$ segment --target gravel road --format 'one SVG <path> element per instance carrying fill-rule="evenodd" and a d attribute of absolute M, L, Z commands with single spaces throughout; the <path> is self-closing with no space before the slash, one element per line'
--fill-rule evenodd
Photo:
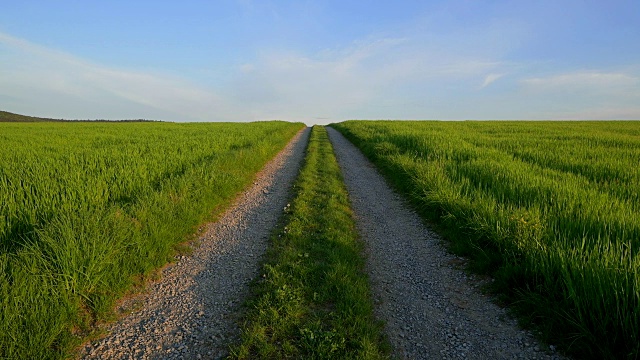
<path fill-rule="evenodd" d="M 241 305 L 248 294 L 248 284 L 258 273 L 260 260 L 267 247 L 269 235 L 286 205 L 290 188 L 298 173 L 311 129 L 307 128 L 299 133 L 257 176 L 253 186 L 239 197 L 234 205 L 220 217 L 217 222 L 209 224 L 205 233 L 191 255 L 185 256 L 163 270 L 161 280 L 149 285 L 144 293 L 122 303 L 122 309 L 135 309 L 132 313 L 115 323 L 105 326 L 108 335 L 104 338 L 86 345 L 80 352 L 81 357 L 88 359 L 213 359 L 226 357 L 229 344 L 237 341 L 239 334 L 237 323 Z"/>
<path fill-rule="evenodd" d="M 386 323 L 385 330 L 393 349 L 393 357 L 411 359 L 559 359 L 563 357 L 553 352 L 552 347 L 539 345 L 532 335 L 518 327 L 516 321 L 479 291 L 480 280 L 459 269 L 464 260 L 448 253 L 444 248 L 441 239 L 426 226 L 416 214 L 390 188 L 363 154 L 333 128 L 327 129 L 343 174 L 356 219 L 357 228 L 365 244 L 367 260 L 367 271 L 370 278 L 377 317 Z"/>

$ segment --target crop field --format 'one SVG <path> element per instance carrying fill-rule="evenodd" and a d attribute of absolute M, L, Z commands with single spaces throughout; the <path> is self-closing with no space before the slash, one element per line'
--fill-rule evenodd
<path fill-rule="evenodd" d="M 89 123 L 0 123 L 0 358 L 51 358 L 64 356 L 93 323 L 107 317 L 114 301 L 135 283 L 169 260 L 181 242 L 187 240 L 199 224 L 218 213 L 253 180 L 254 175 L 304 126 L 300 123 L 266 122 L 245 124 Z"/>
<path fill-rule="evenodd" d="M 406 195 L 420 212 L 438 226 L 450 241 L 452 250 L 471 257 L 474 270 L 492 274 L 495 280 L 492 287 L 528 321 L 543 337 L 579 357 L 635 358 L 639 356 L 640 320 L 640 122 L 470 122 L 349 121 L 332 125 L 358 146 L 382 171 L 398 190 Z"/>

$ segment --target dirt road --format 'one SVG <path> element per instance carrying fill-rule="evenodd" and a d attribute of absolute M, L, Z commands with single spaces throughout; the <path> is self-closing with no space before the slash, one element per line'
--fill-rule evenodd
<path fill-rule="evenodd" d="M 349 142 L 336 131 L 329 128 L 329 134 L 346 183 L 360 235 L 366 246 L 367 270 L 371 283 L 377 317 L 386 322 L 385 330 L 393 349 L 393 357 L 411 359 L 561 359 L 559 355 L 540 345 L 498 306 L 478 290 L 478 280 L 458 268 L 463 260 L 446 252 L 440 238 L 391 190 L 372 164 Z M 205 359 L 226 357 L 229 345 L 237 341 L 239 307 L 248 294 L 248 284 L 258 273 L 259 260 L 268 245 L 267 240 L 286 203 L 289 189 L 296 176 L 303 157 L 309 133 L 307 129 L 293 140 L 259 175 L 253 187 L 239 198 L 236 204 L 216 222 L 211 224 L 192 255 L 183 258 L 163 271 L 161 280 L 150 285 L 146 292 L 124 303 L 123 307 L 139 309 L 106 328 L 108 336 L 84 347 L 81 356 L 88 359 Z"/>

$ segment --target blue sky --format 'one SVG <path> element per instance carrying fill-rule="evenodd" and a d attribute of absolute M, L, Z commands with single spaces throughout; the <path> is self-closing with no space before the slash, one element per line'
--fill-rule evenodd
<path fill-rule="evenodd" d="M 0 12 L 0 109 L 29 115 L 75 119 L 125 119 L 142 118 L 175 121 L 246 121 L 274 119 L 322 124 L 349 119 L 640 119 L 640 1 L 543 0 L 537 1 L 259 1 L 247 0 L 185 1 L 37 1 L 5 1 Z"/>

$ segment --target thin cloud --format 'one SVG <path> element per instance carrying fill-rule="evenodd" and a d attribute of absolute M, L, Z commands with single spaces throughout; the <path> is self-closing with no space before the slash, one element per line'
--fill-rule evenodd
<path fill-rule="evenodd" d="M 223 81 L 199 86 L 179 77 L 142 71 L 126 70 L 100 65 L 69 54 L 0 33 L 0 46 L 3 50 L 0 89 L 0 108 L 49 117 L 84 118 L 146 118 L 183 121 L 206 120 L 242 121 L 275 119 L 326 123 L 351 118 L 458 119 L 525 118 L 636 118 L 640 81 L 636 71 L 579 71 L 547 76 L 533 76 L 527 64 L 503 61 L 498 55 L 490 57 L 486 46 L 482 45 L 482 53 L 477 55 L 470 49 L 430 42 L 420 37 L 369 38 L 344 46 L 308 53 L 291 50 L 264 50 L 254 59 L 240 61 Z M 501 84 L 482 94 L 478 90 L 492 86 L 497 80 Z"/>
<path fill-rule="evenodd" d="M 605 107 L 589 109 L 565 113 L 556 118 L 560 120 L 601 120 L 605 119 L 632 120 L 640 120 L 640 107 Z"/>
<path fill-rule="evenodd" d="M 426 104 L 419 100 L 428 94 L 441 92 L 443 86 L 451 84 L 471 88 L 478 77 L 502 67 L 502 62 L 461 56 L 451 53 L 430 51 L 422 42 L 407 38 L 384 38 L 357 42 L 346 48 L 324 50 L 314 56 L 288 51 L 273 51 L 264 53 L 251 64 L 244 64 L 241 68 L 246 70 L 231 83 L 232 93 L 251 108 L 255 116 L 271 117 L 281 111 L 296 119 L 313 121 L 320 117 L 336 121 L 341 119 L 362 116 L 376 109 L 384 111 L 380 116 L 392 116 L 389 112 L 404 113 L 407 103 Z M 309 114 L 321 114 L 310 118 Z M 414 90 L 407 94 L 407 88 Z"/>
<path fill-rule="evenodd" d="M 486 76 L 482 85 L 481 88 L 484 88 L 491 84 L 497 80 L 503 77 L 506 74 L 492 73 Z"/>
<path fill-rule="evenodd" d="M 183 79 L 160 74 L 111 68 L 90 62 L 69 54 L 51 49 L 0 33 L 0 43 L 14 53 L 14 59 L 3 67 L 11 74 L 0 85 L 0 95 L 13 95 L 22 99 L 21 108 L 36 107 L 54 109 L 64 117 L 85 118 L 158 118 L 172 120 L 256 120 L 277 119 L 314 122 L 318 116 L 332 121 L 357 117 L 377 111 L 384 111 L 380 116 L 393 117 L 395 105 L 397 116 L 419 116 L 423 97 L 439 93 L 443 87 L 450 86 L 472 88 L 477 78 L 488 73 L 495 73 L 502 65 L 500 61 L 457 54 L 455 49 L 444 49 L 418 38 L 374 38 L 352 42 L 349 46 L 323 50 L 311 55 L 288 50 L 262 52 L 254 61 L 239 63 L 227 82 L 214 84 L 208 88 L 195 85 Z M 407 103 L 415 104 L 408 109 Z"/>
<path fill-rule="evenodd" d="M 160 114 L 175 120 L 216 120 L 216 115 L 227 119 L 243 114 L 235 109 L 230 109 L 223 98 L 214 92 L 194 85 L 185 80 L 169 76 L 111 68 L 93 63 L 63 52 L 41 46 L 0 32 L 0 46 L 4 45 L 11 57 L 3 65 L 6 75 L 0 86 L 0 94 L 11 95 L 15 98 L 20 94 L 24 103 L 31 102 L 33 107 L 38 107 L 33 102 L 47 102 L 48 97 L 62 98 L 66 95 L 66 109 L 64 113 L 74 118 L 95 118 L 94 112 L 78 104 L 78 102 L 86 102 L 99 109 L 111 109 L 114 103 L 123 103 L 128 110 L 135 109 L 133 114 L 122 114 L 116 108 L 100 115 L 101 118 L 117 118 L 123 116 L 129 118 L 150 117 L 146 114 Z M 38 90 L 30 94 L 29 88 Z"/>
<path fill-rule="evenodd" d="M 541 87 L 545 88 L 556 87 L 578 87 L 587 86 L 591 87 L 630 86 L 639 85 L 639 78 L 629 74 L 619 72 L 582 71 L 556 75 L 548 77 L 542 77 L 530 78 L 523 80 L 523 84 L 535 87 Z"/>

